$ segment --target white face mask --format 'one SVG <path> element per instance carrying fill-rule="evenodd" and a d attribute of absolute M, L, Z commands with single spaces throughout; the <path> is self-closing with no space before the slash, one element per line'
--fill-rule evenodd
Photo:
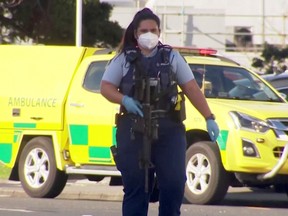
<path fill-rule="evenodd" d="M 158 35 L 154 34 L 150 32 L 146 32 L 148 33 L 141 34 L 138 39 L 137 41 L 138 41 L 139 46 L 143 47 L 142 48 L 151 50 L 152 49 L 158 44 L 159 39 Z"/>

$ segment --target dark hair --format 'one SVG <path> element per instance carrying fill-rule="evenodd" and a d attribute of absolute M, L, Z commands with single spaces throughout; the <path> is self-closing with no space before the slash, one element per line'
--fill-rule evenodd
<path fill-rule="evenodd" d="M 159 17 L 155 14 L 148 8 L 144 8 L 136 13 L 132 21 L 127 28 L 125 32 L 119 47 L 119 49 L 120 53 L 124 49 L 128 47 L 134 47 L 137 45 L 137 41 L 134 36 L 134 31 L 138 28 L 141 21 L 151 19 L 149 20 L 154 20 L 157 24 L 159 29 L 160 27 L 160 21 Z"/>

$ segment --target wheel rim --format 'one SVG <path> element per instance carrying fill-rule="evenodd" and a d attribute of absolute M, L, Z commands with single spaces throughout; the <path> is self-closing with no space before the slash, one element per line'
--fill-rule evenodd
<path fill-rule="evenodd" d="M 47 179 L 49 174 L 50 166 L 48 155 L 46 153 L 43 149 L 38 148 L 34 148 L 28 155 L 25 161 L 24 170 L 24 174 L 26 181 L 29 185 L 31 187 L 35 188 L 39 188 L 45 183 Z"/>
<path fill-rule="evenodd" d="M 205 155 L 199 153 L 194 155 L 193 155 L 188 162 L 186 168 L 186 173 L 187 179 L 186 183 L 190 191 L 194 194 L 198 195 L 204 193 L 207 189 L 209 185 L 211 176 L 211 167 L 210 163 L 208 159 Z"/>

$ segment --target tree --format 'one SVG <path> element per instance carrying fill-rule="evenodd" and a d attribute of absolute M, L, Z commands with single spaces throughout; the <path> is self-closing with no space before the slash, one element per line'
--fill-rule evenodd
<path fill-rule="evenodd" d="M 263 58 L 253 58 L 252 62 L 252 66 L 258 69 L 264 73 L 270 74 L 273 73 L 281 73 L 287 70 L 288 60 L 288 46 L 285 48 L 279 48 L 274 45 L 269 45 L 271 44 L 266 43 L 262 52 L 261 57 Z"/>
<path fill-rule="evenodd" d="M 6 0 L 0 2 L 0 26 L 2 26 L 2 34 L 0 34 L 0 43 L 2 35 L 2 43 L 15 43 L 15 38 L 19 38 L 23 40 L 31 38 L 36 43 L 51 45 L 75 45 L 76 0 Z M 122 36 L 123 30 L 118 23 L 109 21 L 109 17 L 113 8 L 112 6 L 106 3 L 99 3 L 99 0 L 85 0 L 83 3 L 83 21 L 82 25 L 83 29 L 82 34 L 83 42 L 81 43 L 85 46 L 92 46 L 113 47 L 117 46 Z"/>

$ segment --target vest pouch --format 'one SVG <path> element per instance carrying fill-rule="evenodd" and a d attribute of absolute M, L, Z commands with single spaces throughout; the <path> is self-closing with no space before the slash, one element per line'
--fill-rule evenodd
<path fill-rule="evenodd" d="M 143 101 L 144 100 L 145 92 L 145 80 L 143 79 L 138 79 L 136 80 L 135 81 L 135 86 L 133 87 L 134 89 L 134 94 L 133 98 L 139 101 Z"/>
<path fill-rule="evenodd" d="M 132 124 L 131 128 L 133 132 L 135 132 L 144 133 L 145 131 L 145 122 L 144 118 L 135 115 L 133 118 Z"/>
<path fill-rule="evenodd" d="M 151 103 L 155 102 L 154 99 L 157 98 L 158 94 L 159 96 L 160 90 L 161 92 L 160 79 L 158 78 L 151 78 L 149 79 L 150 85 L 150 95 L 151 101 L 150 101 Z"/>
<path fill-rule="evenodd" d="M 173 121 L 178 122 L 183 122 L 186 118 L 185 98 L 185 97 L 183 92 L 179 92 L 177 95 L 177 97 L 174 102 L 174 104 L 170 112 L 170 116 Z"/>

